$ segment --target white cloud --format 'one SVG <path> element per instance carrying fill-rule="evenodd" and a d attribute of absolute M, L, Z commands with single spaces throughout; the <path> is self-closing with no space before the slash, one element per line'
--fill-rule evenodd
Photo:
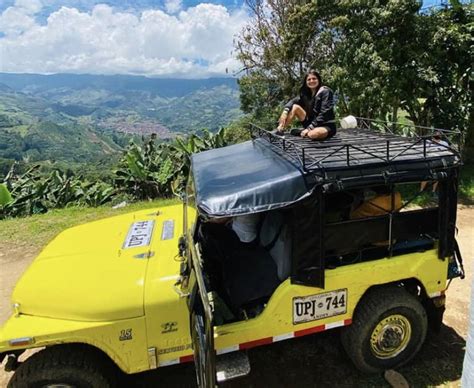
<path fill-rule="evenodd" d="M 180 0 L 165 0 L 165 4 L 164 2 L 165 8 L 167 13 L 173 14 L 181 10 L 182 6 L 182 1 Z"/>
<path fill-rule="evenodd" d="M 22 9 L 26 12 L 25 13 L 31 14 L 35 14 L 41 10 L 43 6 L 41 1 L 39 0 L 16 0 L 14 4 L 14 7 Z"/>
<path fill-rule="evenodd" d="M 32 15 L 42 7 L 38 0 L 17 0 L 14 7 L 7 8 L 0 16 L 0 29 L 5 35 L 0 41 L 0 72 L 34 72 L 43 73 L 72 72 L 109 74 L 124 73 L 187 77 L 191 78 L 220 74 L 237 70 L 239 65 L 231 56 L 233 38 L 241 29 L 248 18 L 244 11 L 240 10 L 230 13 L 225 7 L 211 4 L 200 4 L 174 15 L 170 14 L 172 10 L 179 11 L 180 1 L 168 3 L 168 13 L 156 9 L 144 11 L 137 15 L 130 12 L 119 12 L 104 4 L 97 5 L 89 12 L 82 12 L 74 8 L 64 7 L 49 15 L 45 25 L 38 24 Z"/>
<path fill-rule="evenodd" d="M 6 9 L 0 16 L 0 31 L 1 31 L 8 35 L 18 35 L 35 26 L 35 22 L 33 15 L 40 11 L 42 7 L 40 0 L 16 0 L 13 6 Z"/>

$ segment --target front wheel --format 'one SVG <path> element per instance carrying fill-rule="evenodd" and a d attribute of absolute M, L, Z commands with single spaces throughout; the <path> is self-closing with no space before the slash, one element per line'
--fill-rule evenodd
<path fill-rule="evenodd" d="M 344 329 L 341 335 L 342 343 L 348 355 L 359 370 L 369 373 L 374 373 L 400 366 L 408 362 L 420 349 L 426 337 L 427 327 L 427 317 L 426 312 L 418 299 L 400 287 L 389 287 L 370 290 L 359 303 L 354 315 L 353 324 Z"/>
<path fill-rule="evenodd" d="M 61 345 L 48 348 L 40 352 L 34 354 L 19 366 L 8 385 L 9 388 L 111 388 L 116 386 L 116 370 L 113 364 L 108 358 L 97 351 L 87 346 L 79 345 Z"/>

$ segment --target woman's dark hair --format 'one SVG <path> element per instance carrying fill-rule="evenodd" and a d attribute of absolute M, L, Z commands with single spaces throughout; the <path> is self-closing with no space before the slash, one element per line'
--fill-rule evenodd
<path fill-rule="evenodd" d="M 320 75 L 316 70 L 312 69 L 310 69 L 305 75 L 304 79 L 303 80 L 302 85 L 300 89 L 300 96 L 303 97 L 311 99 L 312 97 L 311 91 L 309 87 L 307 86 L 306 82 L 309 75 L 314 75 L 318 80 L 318 87 L 317 91 L 322 85 L 322 79 Z"/>

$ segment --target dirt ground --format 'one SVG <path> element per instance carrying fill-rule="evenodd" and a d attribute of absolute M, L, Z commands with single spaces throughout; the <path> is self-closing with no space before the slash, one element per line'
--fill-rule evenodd
<path fill-rule="evenodd" d="M 381 375 L 369 376 L 358 373 L 346 356 L 339 341 L 338 329 L 322 333 L 257 348 L 248 351 L 252 370 L 250 375 L 242 379 L 226 383 L 225 387 L 299 387 L 303 386 L 320 387 L 389 387 Z M 447 292 L 447 308 L 440 334 L 429 333 L 426 343 L 415 359 L 399 370 L 413 387 L 439 386 L 448 387 L 459 387 L 468 328 L 468 310 L 473 267 L 472 259 L 474 255 L 474 207 L 459 207 L 457 226 L 459 230 L 458 241 L 460 245 L 467 276 L 464 280 L 454 279 Z M 4 322 L 10 313 L 9 298 L 15 283 L 37 253 L 26 246 L 1 246 L 0 254 L 0 325 Z M 124 376 L 122 380 L 124 387 L 195 387 L 194 367 L 190 364 L 184 364 L 130 376 Z M 0 388 L 5 387 L 12 374 L 4 372 L 3 367 L 0 373 Z"/>

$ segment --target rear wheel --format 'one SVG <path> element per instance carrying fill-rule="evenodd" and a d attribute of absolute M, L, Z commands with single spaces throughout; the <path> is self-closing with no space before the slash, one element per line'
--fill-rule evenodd
<path fill-rule="evenodd" d="M 8 388 L 111 388 L 116 386 L 116 369 L 112 362 L 98 351 L 84 345 L 62 345 L 48 348 L 33 355 L 20 365 L 8 385 Z"/>
<path fill-rule="evenodd" d="M 369 291 L 360 302 L 355 312 L 352 325 L 347 327 L 342 333 L 341 337 L 343 345 L 347 353 L 358 369 L 364 372 L 373 373 L 397 367 L 406 363 L 419 351 L 425 339 L 427 330 L 427 316 L 425 310 L 418 299 L 401 287 L 388 287 L 386 288 L 379 288 Z"/>

